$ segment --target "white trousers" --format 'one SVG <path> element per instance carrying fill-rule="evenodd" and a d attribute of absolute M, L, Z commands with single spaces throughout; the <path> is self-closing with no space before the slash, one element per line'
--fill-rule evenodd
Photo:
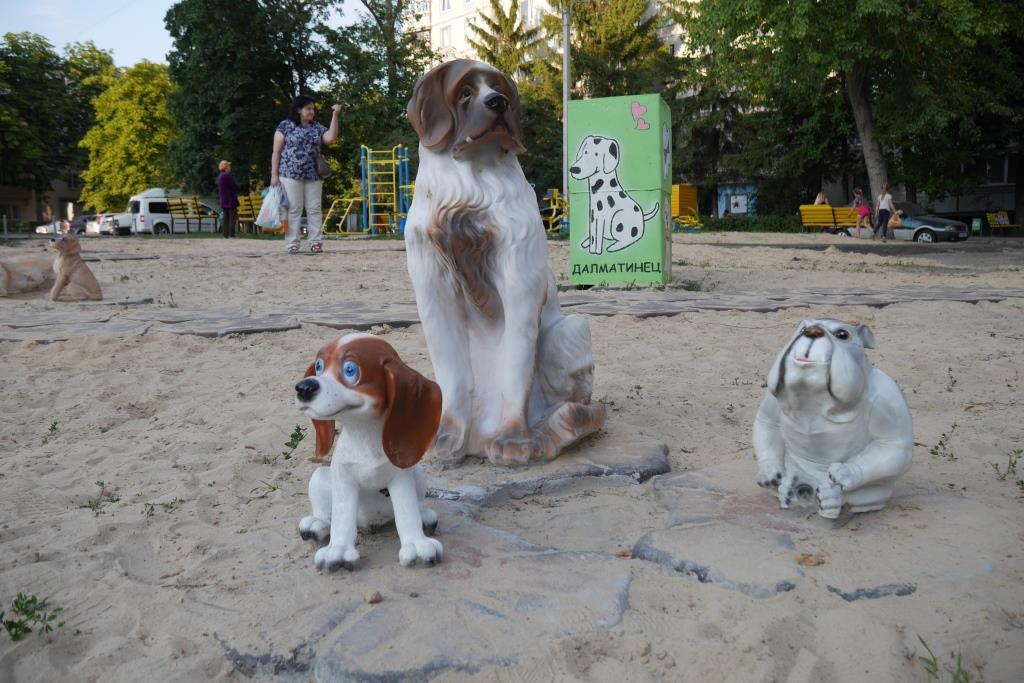
<path fill-rule="evenodd" d="M 280 177 L 280 181 L 287 194 L 289 203 L 288 216 L 288 227 L 285 242 L 286 248 L 300 245 L 301 225 L 301 218 L 304 208 L 307 216 L 308 244 L 313 245 L 322 241 L 322 180 L 298 180 Z"/>

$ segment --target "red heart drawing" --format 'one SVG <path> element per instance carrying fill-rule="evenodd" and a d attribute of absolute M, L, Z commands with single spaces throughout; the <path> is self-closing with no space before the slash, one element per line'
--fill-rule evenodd
<path fill-rule="evenodd" d="M 644 118 L 639 118 L 636 123 L 636 128 L 641 131 L 650 130 L 650 124 Z"/>
<path fill-rule="evenodd" d="M 634 120 L 638 119 L 642 116 L 647 112 L 647 108 L 638 102 L 633 101 L 631 105 L 631 115 Z"/>

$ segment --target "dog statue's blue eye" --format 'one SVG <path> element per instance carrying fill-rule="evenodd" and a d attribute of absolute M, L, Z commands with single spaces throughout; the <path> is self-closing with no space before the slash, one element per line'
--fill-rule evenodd
<path fill-rule="evenodd" d="M 359 367 L 354 361 L 345 361 L 342 367 L 343 378 L 349 382 L 354 382 L 358 380 L 359 374 Z"/>
<path fill-rule="evenodd" d="M 317 358 L 315 365 L 315 371 L 316 375 L 321 375 L 324 370 L 324 364 L 323 359 Z"/>

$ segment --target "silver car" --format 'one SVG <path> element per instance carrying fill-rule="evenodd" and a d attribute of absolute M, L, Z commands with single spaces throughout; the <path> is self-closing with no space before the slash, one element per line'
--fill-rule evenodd
<path fill-rule="evenodd" d="M 894 239 L 927 243 L 943 241 L 957 241 L 969 239 L 969 230 L 967 224 L 961 221 L 939 217 L 931 214 L 917 204 L 910 202 L 894 202 L 897 211 L 901 212 L 902 225 L 892 231 Z M 868 238 L 872 237 L 872 230 L 863 228 L 859 231 L 851 227 L 836 229 L 835 234 Z"/>

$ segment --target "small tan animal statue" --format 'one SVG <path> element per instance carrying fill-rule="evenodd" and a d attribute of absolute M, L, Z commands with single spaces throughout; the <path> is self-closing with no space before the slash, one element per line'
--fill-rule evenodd
<path fill-rule="evenodd" d="M 50 254 L 39 253 L 11 257 L 0 259 L 0 296 L 5 296 L 27 292 L 48 287 L 54 283 L 55 277 L 53 266 L 55 261 Z"/>
<path fill-rule="evenodd" d="M 313 514 L 299 521 L 300 537 L 330 543 L 315 552 L 314 563 L 319 570 L 353 569 L 360 556 L 355 547 L 357 528 L 371 529 L 394 520 L 400 540 L 399 563 L 404 566 L 434 564 L 442 559 L 442 544 L 425 534 L 436 527 L 438 515 L 424 505 L 425 485 L 419 462 L 433 440 L 440 424 L 442 399 L 439 386 L 405 365 L 387 342 L 368 334 L 350 334 L 322 348 L 303 379 L 296 386 L 296 406 L 315 423 L 317 460 L 328 453 L 334 440 L 336 420 L 343 427 L 329 465 L 316 468 L 308 485 Z"/>
<path fill-rule="evenodd" d="M 869 365 L 864 348 L 874 348 L 874 336 L 867 326 L 832 320 L 804 320 L 769 370 L 766 392 L 753 426 L 753 443 L 758 466 L 757 485 L 777 489 L 780 507 L 817 505 L 821 517 L 836 519 L 845 504 L 855 513 L 882 509 L 892 495 L 895 480 L 910 467 L 913 444 L 911 415 L 905 399 L 897 384 L 880 370 Z"/>
<path fill-rule="evenodd" d="M 89 268 L 81 258 L 81 247 L 77 236 L 66 234 L 53 241 L 51 246 L 59 253 L 53 264 L 53 269 L 56 274 L 56 281 L 51 291 L 50 300 L 76 301 L 89 300 L 103 300 L 102 291 L 99 283 Z"/>

